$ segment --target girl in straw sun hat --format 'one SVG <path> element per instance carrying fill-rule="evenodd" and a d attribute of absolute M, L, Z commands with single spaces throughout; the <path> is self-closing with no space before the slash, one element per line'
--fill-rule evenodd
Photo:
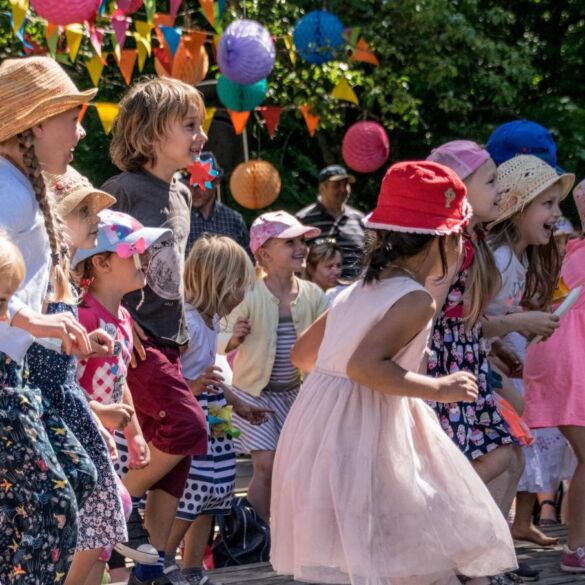
<path fill-rule="evenodd" d="M 95 95 L 96 89 L 80 93 L 58 64 L 46 56 L 5 60 L 0 66 L 0 226 L 6 231 L 22 254 L 25 264 L 25 278 L 8 305 L 8 320 L 0 324 L 0 452 L 2 486 L 0 493 L 0 582 L 38 583 L 40 574 L 44 583 L 62 579 L 66 573 L 75 547 L 77 506 L 74 492 L 52 446 L 42 419 L 41 391 L 29 384 L 25 355 L 36 338 L 56 338 L 64 353 L 102 351 L 70 312 L 51 315 L 42 314 L 48 291 L 50 301 L 72 300 L 68 277 L 68 249 L 41 171 L 63 174 L 72 157 L 72 150 L 85 133 L 78 122 L 78 109 Z M 71 448 L 69 472 L 85 475 L 84 481 L 95 482 L 95 469 L 85 453 L 65 424 L 54 429 L 62 447 Z"/>
<path fill-rule="evenodd" d="M 558 327 L 558 318 L 550 313 L 550 306 L 560 269 L 560 259 L 553 233 L 556 223 L 561 216 L 560 203 L 567 195 L 574 183 L 574 174 L 558 174 L 554 168 L 534 155 L 520 155 L 510 159 L 499 166 L 497 180 L 501 198 L 499 216 L 488 226 L 492 231 L 489 240 L 501 278 L 500 289 L 491 300 L 486 311 L 489 320 L 497 325 L 505 321 L 509 326 L 500 327 L 504 343 L 524 361 L 528 336 L 538 334 L 546 338 Z M 534 431 L 535 442 L 523 448 L 526 461 L 525 469 L 519 483 L 515 518 L 512 530 L 513 537 L 533 541 L 543 546 L 555 544 L 558 540 L 547 537 L 533 525 L 531 520 L 536 494 L 554 489 L 562 475 L 571 473 L 560 468 L 566 443 L 562 438 L 543 431 Z M 525 329 L 516 318 L 530 313 L 541 320 L 541 332 Z M 514 383 L 520 392 L 524 394 L 522 379 L 515 379 Z"/>

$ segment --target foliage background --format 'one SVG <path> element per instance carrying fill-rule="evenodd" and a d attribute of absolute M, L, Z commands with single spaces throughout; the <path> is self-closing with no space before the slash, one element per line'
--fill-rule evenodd
<path fill-rule="evenodd" d="M 410 158 L 424 158 L 432 147 L 450 139 L 464 138 L 485 142 L 496 125 L 519 117 L 536 121 L 551 129 L 559 147 L 559 165 L 577 174 L 578 180 L 585 176 L 585 0 L 345 0 L 327 0 L 320 6 L 338 15 L 346 27 L 357 27 L 380 59 L 380 67 L 344 60 L 313 67 L 299 58 L 293 66 L 281 40 L 277 42 L 277 64 L 269 79 L 269 92 L 264 105 L 287 105 L 311 103 L 321 119 L 315 138 L 310 138 L 303 120 L 295 111 L 284 112 L 274 141 L 253 115 L 247 129 L 251 157 L 259 156 L 275 163 L 283 179 L 283 191 L 274 206 L 294 211 L 314 200 L 319 167 L 341 160 L 341 141 L 346 128 L 360 118 L 378 119 L 389 131 L 392 149 L 389 163 Z M 258 20 L 276 36 L 290 34 L 299 16 L 318 7 L 311 0 L 248 0 L 229 2 L 221 23 L 224 27 L 236 18 L 246 17 Z M 75 166 L 97 184 L 118 171 L 109 163 L 108 142 L 94 109 L 90 109 L 83 120 L 89 135 L 77 148 Z M 359 175 L 354 189 L 353 204 L 364 209 L 372 207 L 386 166 L 374 175 Z M 22 53 L 22 45 L 10 32 L 8 0 L 0 0 L 0 59 Z M 112 58 L 104 72 L 97 101 L 117 101 L 126 88 Z M 202 15 L 197 0 L 185 0 L 176 23 L 199 27 L 213 32 Z M 358 94 L 361 109 L 353 108 L 328 96 L 340 77 L 345 76 Z M 80 88 L 92 86 L 81 59 L 71 65 L 64 54 L 61 58 Z M 230 146 L 224 142 L 239 140 L 230 132 L 215 136 L 212 125 L 211 143 L 216 149 Z M 26 26 L 33 38 L 43 36 L 38 24 Z M 168 1 L 157 1 L 158 12 L 168 11 Z M 212 58 L 208 79 L 219 73 Z M 566 211 L 573 219 L 577 217 L 569 200 Z M 82 48 L 82 53 L 91 54 L 88 42 Z M 153 73 L 151 61 L 144 73 Z M 249 220 L 254 213 L 242 210 Z M 144 19 L 144 12 L 134 16 Z"/>

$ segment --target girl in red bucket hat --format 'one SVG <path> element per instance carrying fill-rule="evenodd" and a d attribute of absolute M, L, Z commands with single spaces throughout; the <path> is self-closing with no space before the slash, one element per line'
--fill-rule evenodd
<path fill-rule="evenodd" d="M 277 572 L 310 582 L 404 585 L 452 585 L 460 583 L 457 575 L 468 575 L 472 584 L 506 582 L 500 578 L 486 578 L 517 567 L 515 553 L 507 524 L 485 486 L 462 453 L 444 433 L 436 417 L 424 400 L 473 402 L 477 395 L 476 379 L 465 371 L 435 379 L 422 374 L 435 305 L 424 284 L 428 278 L 442 279 L 457 262 L 461 251 L 461 233 L 471 217 L 464 184 L 452 170 L 432 162 L 402 162 L 391 167 L 383 180 L 377 206 L 364 222 L 371 230 L 364 260 L 364 276 L 337 296 L 331 309 L 303 334 L 291 352 L 293 364 L 311 373 L 301 390 L 282 431 L 276 455 L 272 491 L 272 564 Z"/>

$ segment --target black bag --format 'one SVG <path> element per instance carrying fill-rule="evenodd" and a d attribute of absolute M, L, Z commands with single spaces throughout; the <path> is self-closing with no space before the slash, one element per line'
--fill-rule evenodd
<path fill-rule="evenodd" d="M 216 568 L 269 561 L 270 545 L 270 530 L 267 524 L 259 517 L 246 498 L 240 497 L 233 500 L 230 514 L 216 517 L 219 529 L 219 533 L 212 546 L 214 561 Z"/>

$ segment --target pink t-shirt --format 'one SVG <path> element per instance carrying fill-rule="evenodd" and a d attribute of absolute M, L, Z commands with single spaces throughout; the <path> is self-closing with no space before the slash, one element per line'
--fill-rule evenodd
<path fill-rule="evenodd" d="M 95 400 L 100 403 L 109 404 L 121 402 L 132 350 L 132 319 L 128 311 L 120 305 L 118 317 L 113 314 L 88 292 L 84 295 L 82 303 L 79 307 L 79 321 L 84 325 L 88 332 L 101 328 L 114 338 L 115 343 L 114 356 L 105 358 L 99 357 L 79 360 L 77 373 L 78 380 L 90 400 Z"/>

